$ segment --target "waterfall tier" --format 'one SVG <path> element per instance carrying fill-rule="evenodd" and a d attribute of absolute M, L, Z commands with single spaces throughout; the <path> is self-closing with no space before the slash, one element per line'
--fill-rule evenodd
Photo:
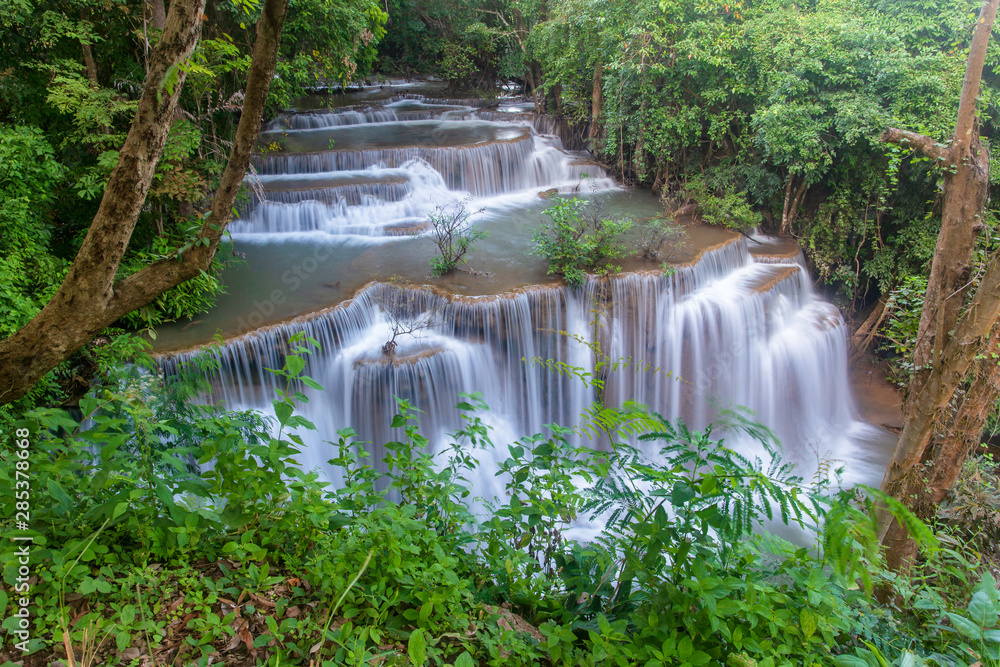
<path fill-rule="evenodd" d="M 421 429 L 435 443 L 462 426 L 454 405 L 460 392 L 484 392 L 500 441 L 544 430 L 545 423 L 575 424 L 597 395 L 580 380 L 552 371 L 550 361 L 584 373 L 598 373 L 605 384 L 605 403 L 613 405 L 629 400 L 645 404 L 668 418 L 682 418 L 697 428 L 718 420 L 724 410 L 745 406 L 778 435 L 792 460 L 815 467 L 815 450 L 824 452 L 857 427 L 848 380 L 844 323 L 836 309 L 816 298 L 803 270 L 799 266 L 755 263 L 742 238 L 705 253 L 698 263 L 680 268 L 672 275 L 637 273 L 606 279 L 591 279 L 584 288 L 573 290 L 559 286 L 527 288 L 491 297 L 458 297 L 425 288 L 373 283 L 343 304 L 306 318 L 253 332 L 228 342 L 217 351 L 222 367 L 213 379 L 216 397 L 228 405 L 269 409 L 277 378 L 265 369 L 282 367 L 286 339 L 299 330 L 318 340 L 322 349 L 308 358 L 306 372 L 326 387 L 303 408 L 325 439 L 349 425 L 376 447 L 394 437 L 389 427 L 397 395 L 423 411 Z M 304 465 L 324 467 L 329 452 L 318 440 L 306 450 Z M 188 352 L 161 359 L 169 373 L 191 356 Z M 391 357 L 382 351 L 390 339 L 397 344 Z M 607 355 L 601 368 L 594 354 L 599 348 Z M 398 334 L 418 324 L 415 334 Z"/>
<path fill-rule="evenodd" d="M 580 189 L 585 179 L 600 190 L 615 187 L 602 168 L 562 149 L 558 124 L 546 117 L 520 113 L 476 112 L 476 105 L 452 100 L 428 100 L 415 96 L 395 99 L 379 107 L 289 113 L 274 120 L 260 139 L 265 150 L 253 160 L 258 175 L 247 178 L 252 195 L 238 209 L 241 218 L 230 226 L 233 234 L 282 234 L 310 232 L 367 237 L 390 236 L 421 231 L 433 210 L 467 196 L 486 198 L 553 189 Z"/>

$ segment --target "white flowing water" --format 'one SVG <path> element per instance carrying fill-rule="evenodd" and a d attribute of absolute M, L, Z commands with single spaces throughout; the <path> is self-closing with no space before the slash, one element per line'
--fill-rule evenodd
<path fill-rule="evenodd" d="M 445 289 L 415 286 L 413 277 L 398 283 L 372 282 L 338 305 L 235 337 L 219 348 L 220 370 L 213 378 L 214 397 L 230 407 L 270 409 L 277 377 L 265 369 L 282 367 L 288 338 L 300 330 L 318 341 L 322 349 L 308 357 L 306 372 L 326 387 L 301 408 L 318 430 L 302 434 L 308 443 L 299 462 L 336 480 L 339 472 L 328 464 L 337 430 L 353 426 L 379 460 L 381 444 L 399 437 L 389 426 L 399 397 L 421 410 L 421 431 L 437 446 L 463 425 L 455 405 L 461 392 L 483 392 L 497 453 L 483 453 L 476 491 L 487 498 L 499 492 L 495 458 L 516 438 L 544 431 L 545 424 L 574 425 L 597 396 L 583 381 L 552 371 L 552 363 L 599 375 L 606 385 L 605 404 L 635 401 L 699 429 L 719 420 L 730 409 L 746 409 L 778 436 L 786 453 L 808 475 L 823 458 L 847 463 L 847 482 L 875 481 L 883 463 L 873 445 L 880 431 L 858 421 L 849 385 L 845 326 L 838 310 L 815 294 L 797 252 L 751 254 L 747 239 L 736 238 L 714 245 L 672 274 L 647 270 L 591 280 L 576 290 L 558 284 L 530 285 L 482 296 L 457 295 Z M 527 117 L 521 108 L 485 112 L 447 100 L 434 102 L 405 98 L 377 108 L 291 114 L 276 120 L 261 141 L 282 146 L 257 158 L 258 183 L 231 229 L 235 242 L 278 244 L 294 234 L 318 234 L 332 244 L 364 242 L 391 251 L 379 242 L 423 230 L 434 208 L 466 198 L 491 210 L 525 209 L 541 190 L 579 191 L 585 173 L 597 191 L 617 186 L 583 156 L 566 152 L 549 121 Z M 160 357 L 168 374 L 195 353 L 184 352 Z M 759 444 L 728 434 L 746 453 L 757 453 Z M 382 350 L 391 339 L 397 344 L 392 356 Z M 401 120 L 403 114 L 420 114 L 420 120 Z"/>

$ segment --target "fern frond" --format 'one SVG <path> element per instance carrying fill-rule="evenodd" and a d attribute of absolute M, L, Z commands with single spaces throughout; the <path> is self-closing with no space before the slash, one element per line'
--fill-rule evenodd
<path fill-rule="evenodd" d="M 869 487 L 861 487 L 871 497 L 888 510 L 895 519 L 904 526 L 920 548 L 925 551 L 935 551 L 940 547 L 937 538 L 932 530 L 906 507 L 901 501 L 877 489 Z"/>
<path fill-rule="evenodd" d="M 605 434 L 612 438 L 624 438 L 640 436 L 664 427 L 664 421 L 657 415 L 649 411 L 646 407 L 636 403 L 628 402 L 621 408 L 606 408 L 597 403 L 590 404 L 580 416 L 581 421 L 576 428 L 577 433 L 589 439 L 593 439 Z"/>

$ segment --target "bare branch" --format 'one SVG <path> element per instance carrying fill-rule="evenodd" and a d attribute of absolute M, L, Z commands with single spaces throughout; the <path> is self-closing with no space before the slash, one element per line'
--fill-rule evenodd
<path fill-rule="evenodd" d="M 418 312 L 418 306 L 407 293 L 405 287 L 394 287 L 388 292 L 383 292 L 374 298 L 374 302 L 389 321 L 392 336 L 381 348 L 384 356 L 392 358 L 398 345 L 396 338 L 403 336 L 410 336 L 416 338 L 419 331 L 438 328 L 444 325 L 445 321 L 442 310 L 442 304 L 436 303 L 423 312 Z"/>

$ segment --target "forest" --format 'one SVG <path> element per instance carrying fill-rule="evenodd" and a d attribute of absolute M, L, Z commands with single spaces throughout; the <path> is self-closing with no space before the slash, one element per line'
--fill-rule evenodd
<path fill-rule="evenodd" d="M 990 195 L 1000 179 L 990 144 L 1000 122 L 1000 46 L 994 36 L 997 0 L 5 0 L 0 3 L 0 342 L 1 666 L 410 665 L 978 667 L 1000 664 L 1000 306 L 1000 217 Z M 868 418 L 873 381 L 897 400 L 892 425 Z"/>

